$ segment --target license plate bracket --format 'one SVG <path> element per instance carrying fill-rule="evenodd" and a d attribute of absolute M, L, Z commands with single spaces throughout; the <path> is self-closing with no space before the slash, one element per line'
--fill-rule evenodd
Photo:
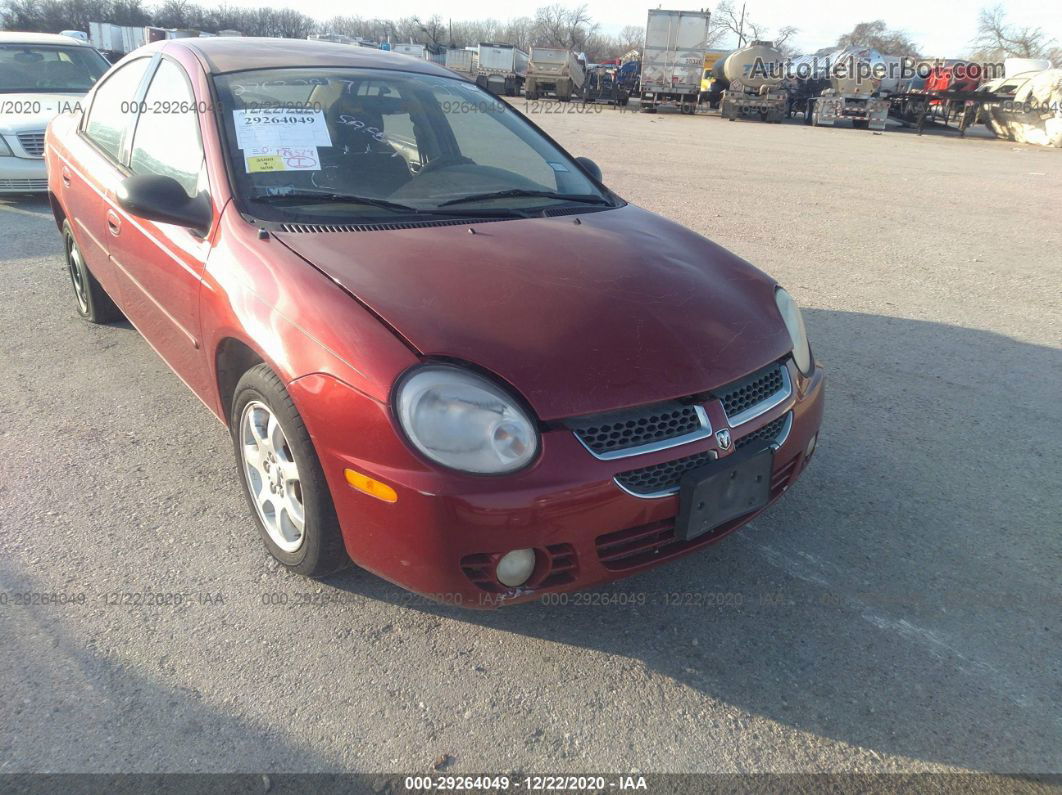
<path fill-rule="evenodd" d="M 773 467 L 774 451 L 770 447 L 737 452 L 687 473 L 680 482 L 679 514 L 676 520 L 676 537 L 681 540 L 691 540 L 706 534 L 735 519 L 765 507 L 769 501 L 771 472 Z"/>

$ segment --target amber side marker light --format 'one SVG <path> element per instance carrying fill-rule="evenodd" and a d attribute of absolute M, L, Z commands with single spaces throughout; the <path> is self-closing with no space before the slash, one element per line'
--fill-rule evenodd
<path fill-rule="evenodd" d="M 348 484 L 357 490 L 388 503 L 394 503 L 398 500 L 396 491 L 388 485 L 351 469 L 345 469 L 345 477 Z"/>

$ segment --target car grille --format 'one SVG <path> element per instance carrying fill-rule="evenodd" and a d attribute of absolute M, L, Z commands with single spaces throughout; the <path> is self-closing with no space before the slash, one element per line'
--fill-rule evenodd
<path fill-rule="evenodd" d="M 716 458 L 716 451 L 706 451 L 701 453 L 622 473 L 615 476 L 616 483 L 629 492 L 637 496 L 665 496 L 677 493 L 682 477 L 688 472 L 705 465 Z M 736 441 L 736 447 L 739 449 L 755 442 L 761 442 L 766 446 L 777 441 L 786 431 L 786 427 L 791 418 L 791 413 L 787 413 Z"/>
<path fill-rule="evenodd" d="M 618 571 L 632 568 L 684 552 L 719 539 L 736 529 L 752 518 L 754 514 L 746 514 L 720 526 L 714 530 L 691 540 L 685 541 L 676 538 L 674 518 L 650 524 L 625 529 L 600 536 L 594 541 L 599 560 L 606 569 Z M 800 458 L 799 454 L 771 473 L 770 500 L 776 499 L 787 489 L 797 471 Z"/>
<path fill-rule="evenodd" d="M 9 192 L 18 192 L 22 191 L 29 192 L 46 191 L 48 186 L 47 179 L 0 179 L 0 191 Z"/>
<path fill-rule="evenodd" d="M 574 581 L 578 572 L 576 553 L 571 544 L 558 544 L 536 549 L 538 560 L 535 571 L 527 582 L 519 588 L 528 589 L 540 589 L 558 586 Z M 495 575 L 495 567 L 502 554 L 476 553 L 462 557 L 460 564 L 463 572 L 473 585 L 489 593 L 501 594 L 513 590 L 499 582 Z"/>
<path fill-rule="evenodd" d="M 34 157 L 42 157 L 44 153 L 45 143 L 45 134 L 42 130 L 41 132 L 33 132 L 21 133 L 17 135 L 20 144 L 26 153 Z"/>
<path fill-rule="evenodd" d="M 598 537 L 595 543 L 599 560 L 606 569 L 614 571 L 629 569 L 674 555 L 719 539 L 747 521 L 749 516 L 740 517 L 694 539 L 686 541 L 677 538 L 673 519 L 623 530 Z"/>
<path fill-rule="evenodd" d="M 775 442 L 785 429 L 786 424 L 791 418 L 789 412 L 756 430 L 738 439 L 736 443 L 737 450 L 743 448 L 755 442 L 761 442 L 766 446 L 771 443 Z"/>
<path fill-rule="evenodd" d="M 732 425 L 743 419 L 740 415 L 751 410 L 786 389 L 788 380 L 784 371 L 785 363 L 776 362 L 742 379 L 713 392 L 713 396 L 720 400 L 727 416 Z"/>
<path fill-rule="evenodd" d="M 673 402 L 668 402 L 628 410 L 568 421 L 566 424 L 592 453 L 602 458 L 623 457 L 636 454 L 648 446 L 663 442 L 686 443 L 695 437 L 702 438 L 710 433 L 702 412 L 696 406 Z"/>
<path fill-rule="evenodd" d="M 688 472 L 707 464 L 716 458 L 715 451 L 706 451 L 698 454 L 627 472 L 616 475 L 615 480 L 622 488 L 638 496 L 659 496 L 675 493 L 683 476 Z"/>

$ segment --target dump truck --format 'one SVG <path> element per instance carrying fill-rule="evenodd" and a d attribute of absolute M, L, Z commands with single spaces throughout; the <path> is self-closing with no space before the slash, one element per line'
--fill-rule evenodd
<path fill-rule="evenodd" d="M 415 43 L 393 43 L 391 49 L 392 53 L 393 52 L 423 60 L 428 60 L 428 51 L 426 45 Z"/>
<path fill-rule="evenodd" d="M 731 53 L 714 65 L 714 73 L 725 87 L 720 96 L 721 116 L 731 121 L 741 118 L 750 118 L 772 123 L 781 123 L 788 110 L 788 92 L 785 86 L 785 57 L 770 41 L 753 41 L 747 46 Z"/>
<path fill-rule="evenodd" d="M 478 49 L 478 62 L 476 70 L 476 81 L 478 85 L 496 95 L 515 96 L 519 95 L 527 75 L 529 59 L 527 54 L 510 44 L 480 43 Z"/>
<path fill-rule="evenodd" d="M 642 112 L 655 113 L 660 105 L 676 105 L 683 113 L 694 114 L 699 102 L 702 74 L 707 45 L 710 14 L 707 10 L 689 11 L 650 9 L 648 13 L 645 46 L 642 54 L 640 92 Z"/>
<path fill-rule="evenodd" d="M 547 96 L 552 93 L 559 101 L 567 102 L 574 96 L 581 95 L 585 81 L 585 69 L 573 52 L 563 48 L 532 47 L 524 89 L 525 96 L 529 99 L 536 99 Z"/>
<path fill-rule="evenodd" d="M 469 49 L 448 49 L 445 54 L 444 66 L 448 69 L 470 79 L 474 79 L 476 68 L 476 55 L 474 51 Z"/>

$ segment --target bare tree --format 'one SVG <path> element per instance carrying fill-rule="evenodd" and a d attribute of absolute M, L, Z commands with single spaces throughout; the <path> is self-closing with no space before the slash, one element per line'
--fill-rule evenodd
<path fill-rule="evenodd" d="M 628 25 L 621 29 L 616 42 L 619 50 L 622 50 L 621 55 L 636 49 L 639 53 L 644 49 L 645 39 L 645 30 L 643 26 L 635 25 Z"/>
<path fill-rule="evenodd" d="M 1001 5 L 980 10 L 978 22 L 978 33 L 972 44 L 977 51 L 977 55 L 987 59 L 1001 59 L 1009 56 L 1029 58 L 1046 58 L 1058 64 L 1062 55 L 1056 42 L 1041 27 L 1020 26 L 1008 24 L 1005 10 Z"/>
<path fill-rule="evenodd" d="M 744 3 L 740 9 L 736 9 L 732 0 L 721 0 L 710 17 L 708 42 L 709 46 L 721 43 L 723 39 L 733 35 L 736 39 L 739 48 L 745 45 L 750 25 L 745 13 L 746 9 Z"/>
<path fill-rule="evenodd" d="M 585 50 L 587 43 L 598 31 L 598 25 L 592 21 L 585 3 L 571 9 L 557 2 L 537 9 L 535 16 L 531 35 L 532 43 L 541 46 L 563 47 L 573 50 Z"/>
<path fill-rule="evenodd" d="M 872 48 L 877 50 L 883 55 L 906 56 L 919 56 L 918 47 L 903 30 L 889 30 L 884 20 L 879 20 L 858 23 L 850 32 L 839 37 L 837 47 L 849 47 Z"/>
<path fill-rule="evenodd" d="M 743 47 L 753 41 L 772 41 L 777 48 L 791 52 L 793 48 L 784 46 L 786 41 L 799 32 L 798 28 L 791 26 L 783 26 L 774 37 L 770 34 L 771 27 L 753 20 L 746 4 L 736 7 L 734 0 L 721 0 L 712 13 L 709 24 L 709 33 L 708 42 L 709 46 L 716 46 L 733 36 L 738 48 Z"/>

